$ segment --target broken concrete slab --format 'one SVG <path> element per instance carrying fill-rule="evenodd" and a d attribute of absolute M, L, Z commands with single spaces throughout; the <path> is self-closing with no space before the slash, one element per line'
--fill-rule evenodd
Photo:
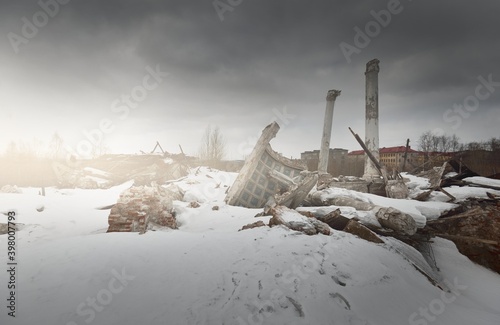
<path fill-rule="evenodd" d="M 378 235 L 372 231 L 367 227 L 354 219 L 350 219 L 346 217 L 341 215 L 340 209 L 337 209 L 325 215 L 314 216 L 316 219 L 327 225 L 331 228 L 336 230 L 350 233 L 368 241 L 376 243 L 384 243 L 384 241 L 378 237 Z M 303 214 L 308 213 L 313 214 L 304 210 L 299 213 Z"/>
<path fill-rule="evenodd" d="M 350 197 L 344 196 L 334 196 L 324 195 L 324 190 L 322 191 L 315 191 L 309 195 L 309 201 L 312 206 L 349 206 L 361 211 L 368 211 L 372 210 L 375 206 L 373 204 L 359 200 L 354 199 Z"/>
<path fill-rule="evenodd" d="M 375 233 L 365 226 L 356 221 L 351 219 L 348 222 L 343 230 L 344 231 L 350 233 L 359 237 L 365 240 L 375 243 L 384 243 L 384 241 L 378 237 Z"/>
<path fill-rule="evenodd" d="M 408 235 L 414 235 L 417 230 L 417 226 L 415 220 L 411 216 L 404 213 L 394 208 L 390 207 L 386 208 L 383 207 L 378 209 L 375 214 L 380 224 L 385 228 L 393 230 L 396 232 Z"/>
<path fill-rule="evenodd" d="M 300 160 L 293 160 L 282 156 L 274 151 L 269 144 L 270 140 L 274 138 L 279 130 L 279 126 L 275 121 L 264 129 L 260 137 L 233 184 L 229 190 L 225 200 L 228 205 L 241 206 L 249 208 L 260 208 L 264 207 L 271 197 L 276 196 L 275 203 L 286 205 L 293 208 L 299 205 L 316 183 L 316 175 L 312 173 L 303 173 L 307 168 L 305 164 Z"/>
<path fill-rule="evenodd" d="M 314 218 L 309 218 L 304 216 L 300 213 L 296 211 L 283 206 L 278 206 L 271 209 L 271 213 L 273 217 L 269 220 L 269 226 L 271 227 L 279 225 L 282 225 L 292 230 L 299 231 L 304 233 L 308 235 L 315 235 L 319 233 L 326 235 L 330 235 L 330 227 L 326 224 Z"/>
<path fill-rule="evenodd" d="M 391 207 L 387 208 L 378 206 L 371 203 L 344 196 L 338 196 L 324 195 L 324 191 L 317 191 L 310 194 L 308 199 L 311 204 L 315 206 L 348 206 L 360 211 L 371 211 L 383 227 L 402 234 L 411 235 L 415 234 L 417 228 L 417 224 L 413 217 L 398 210 Z"/>
<path fill-rule="evenodd" d="M 275 195 L 275 200 L 277 204 L 286 206 L 293 209 L 297 208 L 306 198 L 310 192 L 317 182 L 317 175 L 318 174 L 306 171 L 301 171 L 299 177 L 294 178 L 294 183 L 289 186 L 284 193 Z"/>
<path fill-rule="evenodd" d="M 327 224 L 332 228 L 336 230 L 340 230 L 340 231 L 344 230 L 350 220 L 350 219 L 341 215 L 341 211 L 337 207 L 337 209 L 323 216 L 316 216 L 317 219 Z"/>

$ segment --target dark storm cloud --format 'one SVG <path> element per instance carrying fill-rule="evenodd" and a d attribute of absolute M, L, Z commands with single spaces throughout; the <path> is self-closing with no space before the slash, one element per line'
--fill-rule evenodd
<path fill-rule="evenodd" d="M 374 20 L 372 11 L 387 10 L 390 1 L 268 1 L 244 0 L 231 11 L 225 11 L 221 22 L 212 1 L 73 1 L 60 6 L 60 12 L 27 43 L 20 45 L 20 53 L 14 54 L 7 37 L 3 38 L 1 57 L 10 64 L 11 73 L 29 71 L 28 86 L 54 88 L 78 98 L 92 92 L 103 103 L 86 109 L 86 114 L 99 118 L 116 97 L 128 92 L 144 75 L 146 66 L 159 65 L 170 74 L 159 92 L 151 94 L 149 99 L 150 109 L 144 109 L 137 117 L 149 120 L 149 127 L 155 129 L 166 119 L 193 120 L 194 125 L 220 124 L 236 135 L 238 123 L 241 134 L 252 132 L 273 117 L 272 108 L 288 107 L 298 117 L 286 131 L 287 136 L 298 138 L 293 144 L 281 143 L 289 152 L 316 148 L 320 140 L 312 137 L 321 126 L 326 90 L 336 88 L 343 90 L 335 109 L 334 126 L 359 125 L 361 136 L 364 110 L 364 64 L 375 56 L 381 60 L 380 84 L 381 128 L 408 119 L 419 121 L 398 129 L 405 134 L 397 134 L 388 129 L 381 129 L 381 143 L 387 145 L 399 144 L 406 137 L 414 138 L 427 129 L 440 127 L 447 132 L 464 133 L 463 138 L 472 136 L 467 126 L 480 127 L 482 116 L 490 116 L 488 127 L 492 126 L 491 118 L 498 109 L 500 88 L 482 103 L 473 118 L 465 118 L 460 128 L 455 129 L 442 118 L 444 112 L 474 93 L 478 76 L 493 74 L 493 80 L 500 80 L 499 61 L 500 42 L 497 35 L 500 4 L 496 1 L 400 1 L 400 13 L 391 15 L 391 21 L 357 54 L 352 54 L 348 63 L 340 47 L 342 42 L 354 45 L 355 27 L 364 30 L 367 23 Z M 11 32 L 20 34 L 23 16 L 30 18 L 40 8 L 35 1 L 1 3 L 0 29 L 4 35 Z M 335 145 L 356 147 L 347 131 L 334 131 Z M 494 129 L 482 128 L 476 137 L 483 138 L 496 135 Z M 64 114 L 71 108 L 53 105 L 51 113 Z"/>

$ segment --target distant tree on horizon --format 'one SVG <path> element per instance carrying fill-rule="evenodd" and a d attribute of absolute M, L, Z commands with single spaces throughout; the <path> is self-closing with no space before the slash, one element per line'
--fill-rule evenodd
<path fill-rule="evenodd" d="M 199 158 L 207 162 L 210 167 L 218 168 L 220 167 L 220 163 L 223 159 L 226 153 L 226 143 L 224 138 L 218 126 L 214 128 L 208 125 L 203 135 L 199 151 Z"/>

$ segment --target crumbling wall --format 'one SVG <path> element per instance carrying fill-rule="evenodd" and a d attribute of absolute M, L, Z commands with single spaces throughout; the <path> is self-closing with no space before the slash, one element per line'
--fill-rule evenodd
<path fill-rule="evenodd" d="M 274 138 L 279 129 L 279 125 L 275 121 L 264 129 L 261 136 L 230 189 L 225 200 L 229 205 L 242 206 L 249 208 L 260 208 L 264 207 L 270 198 L 288 193 L 288 195 L 282 199 L 296 206 L 298 205 L 299 197 L 305 196 L 302 192 L 308 193 L 314 185 L 315 181 L 311 183 L 311 178 L 301 173 L 307 168 L 304 162 L 300 160 L 293 160 L 282 156 L 274 151 L 269 144 L 269 141 Z M 293 182 L 297 179 L 297 183 Z"/>
<path fill-rule="evenodd" d="M 145 233 L 150 227 L 159 226 L 177 229 L 177 223 L 173 209 L 173 201 L 175 194 L 157 185 L 152 186 L 134 186 L 121 193 L 117 203 L 111 209 L 108 219 L 109 227 L 107 232 L 136 232 Z"/>

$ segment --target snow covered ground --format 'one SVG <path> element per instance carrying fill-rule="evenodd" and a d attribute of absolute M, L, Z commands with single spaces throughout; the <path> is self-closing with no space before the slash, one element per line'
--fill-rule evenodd
<path fill-rule="evenodd" d="M 279 227 L 265 227 L 239 231 L 243 225 L 261 220 L 267 223 L 269 217 L 254 218 L 261 210 L 229 206 L 224 203 L 225 192 L 237 175 L 203 168 L 174 184 L 185 190 L 184 201 L 174 201 L 180 227 L 176 230 L 150 231 L 142 235 L 135 233 L 106 233 L 109 210 L 99 210 L 95 208 L 115 203 L 120 192 L 131 186 L 131 182 L 106 190 L 69 190 L 47 189 L 45 197 L 38 195 L 38 189 L 22 187 L 23 194 L 0 194 L 0 212 L 15 211 L 22 229 L 17 232 L 16 318 L 9 317 L 7 306 L 9 274 L 5 271 L 0 272 L 0 325 L 49 325 L 102 324 L 108 325 L 249 324 L 307 324 L 400 325 L 405 324 L 500 325 L 500 275 L 471 262 L 460 254 L 452 242 L 438 238 L 433 245 L 442 285 L 450 290 L 443 291 L 436 287 L 409 262 L 408 256 L 422 257 L 418 252 L 392 239 L 383 244 L 374 244 L 347 233 L 334 231 L 331 236 L 308 236 Z M 419 218 L 436 218 L 440 213 L 454 207 L 439 195 L 433 195 L 431 202 L 389 199 L 350 191 L 343 193 L 383 206 L 392 206 Z M 485 189 L 451 188 L 449 193 L 464 198 L 471 195 L 485 196 Z M 7 235 L 0 237 L 0 262 L 7 271 Z M 415 193 L 427 187 L 425 180 L 412 177 L 410 186 Z M 345 215 L 363 217 L 365 213 L 346 207 L 340 207 Z M 189 201 L 199 201 L 200 208 L 189 208 Z M 310 209 L 330 211 L 336 207 L 319 207 Z M 7 216 L 0 214 L 0 222 L 6 222 Z"/>

